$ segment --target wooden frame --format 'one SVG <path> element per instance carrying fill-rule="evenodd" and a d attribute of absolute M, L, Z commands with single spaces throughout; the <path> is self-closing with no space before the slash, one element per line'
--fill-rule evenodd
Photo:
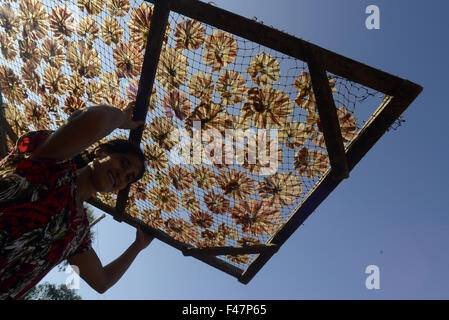
<path fill-rule="evenodd" d="M 303 61 L 308 64 L 329 157 L 331 166 L 322 178 L 296 208 L 288 220 L 264 245 L 245 247 L 194 248 L 175 240 L 160 230 L 152 228 L 143 222 L 124 213 L 128 198 L 129 188 L 119 193 L 115 208 L 108 206 L 97 200 L 90 198 L 89 203 L 110 214 L 117 220 L 131 225 L 140 227 L 160 240 L 182 251 L 184 255 L 192 256 L 236 278 L 242 283 L 247 284 L 307 218 L 315 210 L 349 173 L 422 91 L 422 87 L 416 84 L 371 67 L 254 21 L 197 0 L 147 0 L 155 4 L 139 86 L 134 117 L 137 120 L 145 120 L 148 108 L 149 98 L 153 85 L 162 45 L 162 41 L 170 12 L 173 11 Z M 343 143 L 335 105 L 329 85 L 327 72 L 331 73 L 383 93 L 388 96 L 375 112 L 375 116 L 368 121 L 345 150 Z M 252 253 L 259 254 L 254 261 L 244 270 L 215 257 L 215 255 Z M 129 140 L 139 143 L 142 136 L 142 128 L 131 130 Z M 5 121 L 0 114 L 0 123 L 12 140 L 16 139 Z"/>
<path fill-rule="evenodd" d="M 332 168 L 325 174 L 320 182 L 297 208 L 292 216 L 277 233 L 268 241 L 265 245 L 277 245 L 276 250 L 263 249 L 259 253 L 258 257 L 237 277 L 240 282 L 247 284 L 274 254 L 277 250 L 297 229 L 318 206 L 338 185 L 343 178 L 347 178 L 352 169 L 422 91 L 422 87 L 416 84 L 350 59 L 259 23 L 230 12 L 196 0 L 176 0 L 169 4 L 170 10 L 254 42 L 308 63 L 320 117 L 323 127 L 323 132 Z M 343 144 L 335 105 L 329 85 L 326 71 L 383 93 L 392 97 L 383 102 L 376 112 L 377 116 L 367 123 L 345 151 Z M 226 252 L 221 249 L 184 249 L 183 253 L 193 254 L 197 258 L 203 258 L 204 254 L 216 252 Z M 166 0 L 148 0 L 156 6 L 166 4 Z M 229 249 L 228 254 L 235 251 Z"/>
<path fill-rule="evenodd" d="M 263 254 L 268 253 L 273 254 L 279 249 L 279 245 L 271 244 L 265 244 L 261 245 L 256 245 L 241 247 L 235 247 L 231 246 L 219 247 L 194 248 L 187 248 L 182 251 L 185 256 L 197 256 L 204 255 L 202 256 L 223 255 L 231 255 L 254 254 Z"/>

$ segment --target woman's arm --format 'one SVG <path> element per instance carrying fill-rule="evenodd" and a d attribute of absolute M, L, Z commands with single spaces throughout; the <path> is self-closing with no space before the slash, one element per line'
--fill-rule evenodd
<path fill-rule="evenodd" d="M 143 124 L 143 121 L 136 122 L 132 120 L 132 115 L 134 104 L 130 103 L 124 111 L 114 107 L 105 105 L 100 105 L 89 107 L 78 114 L 48 137 L 44 143 L 33 153 L 32 158 L 46 158 L 60 160 L 68 159 L 78 154 L 100 139 L 108 135 L 117 128 L 128 129 L 133 129 Z"/>
<path fill-rule="evenodd" d="M 80 277 L 90 285 L 95 290 L 100 293 L 104 293 L 118 281 L 126 271 L 137 256 L 140 251 L 147 247 L 154 237 L 144 233 L 138 228 L 135 242 L 122 254 L 122 255 L 108 265 L 103 267 L 97 255 L 93 249 L 88 250 L 88 251 L 70 258 L 69 263 L 78 267 L 80 273 Z"/>

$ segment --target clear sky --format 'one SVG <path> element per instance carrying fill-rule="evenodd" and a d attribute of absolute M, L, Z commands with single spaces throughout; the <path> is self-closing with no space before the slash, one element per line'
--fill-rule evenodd
<path fill-rule="evenodd" d="M 217 6 L 250 18 L 255 16 L 266 24 L 343 55 L 422 85 L 425 90 L 403 115 L 406 121 L 397 131 L 392 131 L 384 135 L 352 172 L 289 239 L 248 285 L 241 284 L 234 278 L 191 257 L 184 257 L 181 252 L 157 240 L 141 253 L 125 275 L 116 285 L 103 295 L 98 294 L 82 281 L 78 293 L 85 299 L 359 299 L 449 299 L 449 254 L 447 247 L 449 240 L 449 208 L 447 159 L 449 107 L 445 97 L 449 89 L 448 40 L 449 23 L 447 17 L 449 2 L 444 0 L 433 0 L 426 2 L 415 0 L 288 0 L 214 0 Z M 96 239 L 93 246 L 105 266 L 119 255 L 134 241 L 135 229 L 123 223 L 118 223 L 108 216 L 94 228 Z M 380 290 L 368 290 L 365 286 L 365 268 L 370 265 L 378 265 L 380 272 Z M 373 4 L 380 8 L 380 30 L 369 30 L 365 27 L 366 7 Z M 63 283 L 68 275 L 54 269 L 43 281 Z"/>

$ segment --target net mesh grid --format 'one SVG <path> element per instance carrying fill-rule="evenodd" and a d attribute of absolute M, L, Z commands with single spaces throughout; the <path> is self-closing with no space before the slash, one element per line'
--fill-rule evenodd
<path fill-rule="evenodd" d="M 140 146 L 147 156 L 147 172 L 142 180 L 132 185 L 125 212 L 149 225 L 190 246 L 200 247 L 219 246 L 241 246 L 267 243 L 321 179 L 330 167 L 306 63 L 255 43 L 178 14 L 171 11 Z M 135 99 L 153 6 L 148 2 L 121 0 L 38 1 L 22 0 L 15 2 L 0 1 L 0 26 L 1 48 L 0 83 L 7 120 L 19 136 L 29 130 L 55 129 L 66 121 L 71 112 L 98 103 L 106 103 L 122 108 Z M 327 73 L 337 109 L 346 148 L 386 96 L 344 78 Z M 245 269 L 257 255 L 246 254 L 237 256 L 217 256 L 224 261 Z M 250 129 L 241 141 L 229 140 L 224 133 L 226 129 Z M 114 194 L 97 194 L 99 200 L 113 207 L 118 196 Z M 117 129 L 102 141 L 118 137 L 127 139 L 128 131 Z M 63 57 L 59 65 L 54 54 L 59 50 Z M 229 153 L 234 162 L 228 163 L 224 155 Z M 206 141 L 194 142 L 199 133 Z M 206 132 L 216 133 L 214 138 L 207 137 Z M 278 145 L 269 150 L 275 141 Z"/>

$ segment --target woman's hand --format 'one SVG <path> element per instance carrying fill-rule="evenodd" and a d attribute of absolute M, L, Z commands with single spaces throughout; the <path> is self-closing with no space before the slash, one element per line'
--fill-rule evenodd
<path fill-rule="evenodd" d="M 136 121 L 132 120 L 133 116 L 133 112 L 135 107 L 135 101 L 131 101 L 133 102 L 128 103 L 127 107 L 122 111 L 125 116 L 125 118 L 123 122 L 119 127 L 121 129 L 134 129 L 144 124 L 146 122 L 142 120 Z"/>
<path fill-rule="evenodd" d="M 138 227 L 136 233 L 136 238 L 135 243 L 138 247 L 141 250 L 145 249 L 151 243 L 154 238 L 153 236 L 149 234 L 142 231 L 140 227 Z"/>
<path fill-rule="evenodd" d="M 136 239 L 132 245 L 121 255 L 116 259 L 104 267 L 93 249 L 87 251 L 69 258 L 69 263 L 78 267 L 80 271 L 80 276 L 94 289 L 99 293 L 103 293 L 116 283 L 126 271 L 137 256 L 139 252 L 148 246 L 154 237 L 144 232 L 139 228 L 137 228 Z"/>

